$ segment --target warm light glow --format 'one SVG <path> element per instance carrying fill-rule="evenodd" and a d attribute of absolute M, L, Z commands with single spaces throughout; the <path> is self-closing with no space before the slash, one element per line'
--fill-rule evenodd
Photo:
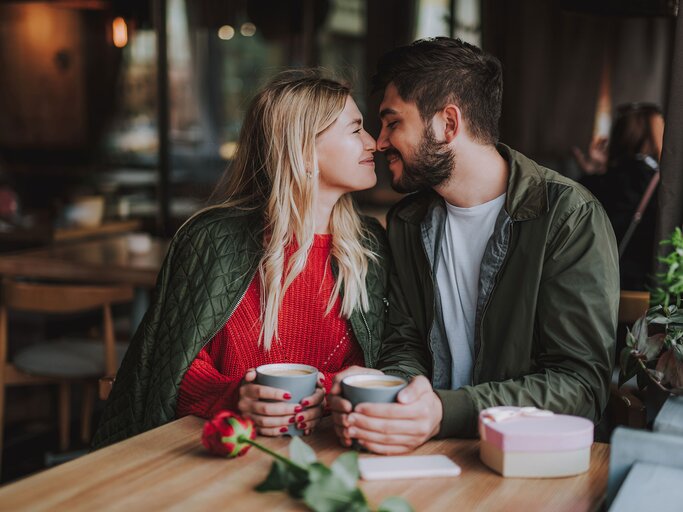
<path fill-rule="evenodd" d="M 601 73 L 594 123 L 593 136 L 594 140 L 601 138 L 608 138 L 611 126 L 612 94 L 611 69 L 611 63 L 609 57 L 610 55 L 606 49 L 604 56 Z"/>
<path fill-rule="evenodd" d="M 231 160 L 234 156 L 236 152 L 237 148 L 237 142 L 226 142 L 221 145 L 219 151 L 219 155 L 225 160 Z"/>
<path fill-rule="evenodd" d="M 232 26 L 228 25 L 224 25 L 219 28 L 218 33 L 218 37 L 223 40 L 229 40 L 233 38 L 235 34 L 235 30 Z"/>
<path fill-rule="evenodd" d="M 125 47 L 128 41 L 128 32 L 127 25 L 123 17 L 118 17 L 113 20 L 112 26 L 113 42 L 117 48 L 121 48 Z"/>
<path fill-rule="evenodd" d="M 253 36 L 256 32 L 256 27 L 253 23 L 249 22 L 246 22 L 240 26 L 240 32 L 244 37 L 249 37 Z"/>

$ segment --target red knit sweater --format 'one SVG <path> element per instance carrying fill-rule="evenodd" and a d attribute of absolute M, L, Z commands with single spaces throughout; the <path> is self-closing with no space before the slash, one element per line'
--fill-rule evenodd
<path fill-rule="evenodd" d="M 307 364 L 317 367 L 325 376 L 325 387 L 328 392 L 335 374 L 348 366 L 364 364 L 364 357 L 348 321 L 340 316 L 340 300 L 338 299 L 330 313 L 324 314 L 335 282 L 330 267 L 331 235 L 315 235 L 305 268 L 286 291 L 279 313 L 279 341 L 274 339 L 269 353 L 257 345 L 260 329 L 260 281 L 257 274 L 240 303 L 225 325 L 199 353 L 186 373 L 181 383 L 176 412 L 178 417 L 191 414 L 207 418 L 224 409 L 236 410 L 241 380 L 248 369 L 264 364 L 287 362 Z M 294 246 L 286 249 L 286 260 L 294 252 Z"/>

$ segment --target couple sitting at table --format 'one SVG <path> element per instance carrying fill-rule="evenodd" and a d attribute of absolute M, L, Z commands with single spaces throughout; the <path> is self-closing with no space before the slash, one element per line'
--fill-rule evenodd
<path fill-rule="evenodd" d="M 281 73 L 255 97 L 248 110 L 232 167 L 217 190 L 222 202 L 195 215 L 176 234 L 158 279 L 156 296 L 125 356 L 93 444 L 98 448 L 191 413 L 206 418 L 225 408 L 253 418 L 261 435 L 281 435 L 292 422 L 306 432 L 315 428 L 323 414 L 326 394 L 340 440 L 348 446 L 352 437 L 374 453 L 407 453 L 434 436 L 475 436 L 478 411 L 496 405 L 534 406 L 598 420 L 606 405 L 612 368 L 618 297 L 618 267 L 614 235 L 602 207 L 585 189 L 497 142 L 502 93 L 502 71 L 497 59 L 460 40 L 438 38 L 395 49 L 380 59 L 374 85 L 385 92 L 380 108 L 382 128 L 377 141 L 364 130 L 362 117 L 346 86 L 311 71 Z M 412 378 L 395 403 L 352 408 L 339 394 L 339 378 L 357 372 L 380 371 Z M 410 193 L 389 212 L 387 234 L 376 221 L 358 215 L 349 193 L 375 185 L 373 152 L 384 152 L 397 190 Z M 287 392 L 254 384 L 255 366 L 275 362 L 307 363 L 322 373 L 320 389 L 297 405 L 287 403 Z"/>

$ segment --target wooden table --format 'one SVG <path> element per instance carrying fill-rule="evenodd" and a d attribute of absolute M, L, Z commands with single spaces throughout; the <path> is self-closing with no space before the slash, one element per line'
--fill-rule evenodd
<path fill-rule="evenodd" d="M 154 286 L 156 278 L 168 248 L 168 242 L 153 238 L 151 250 L 147 253 L 138 255 L 131 254 L 128 250 L 125 234 L 93 240 L 58 244 L 45 248 L 21 251 L 0 256 L 0 275 L 55 279 L 93 283 L 105 283 L 128 284 L 141 287 L 150 288 Z"/>
<path fill-rule="evenodd" d="M 0 488 L 0 508 L 7 510 L 55 511 L 102 510 L 202 510 L 277 511 L 304 510 L 302 505 L 281 492 L 258 493 L 252 489 L 265 478 L 273 459 L 254 448 L 242 458 L 230 460 L 210 456 L 199 443 L 203 419 L 187 417 L 10 485 Z M 439 440 L 430 442 L 417 450 L 416 454 L 444 453 L 463 468 L 459 477 L 363 482 L 362 487 L 374 508 L 386 497 L 396 494 L 406 498 L 417 511 L 475 510 L 479 511 L 496 510 L 525 511 L 544 510 L 577 512 L 597 510 L 605 496 L 609 454 L 608 444 L 593 444 L 590 471 L 580 476 L 554 479 L 522 479 L 502 478 L 485 467 L 478 459 L 478 440 Z M 305 439 L 316 451 L 320 459 L 328 464 L 344 451 L 335 440 L 328 418 L 321 429 Z M 286 454 L 287 438 L 258 438 L 265 445 Z"/>

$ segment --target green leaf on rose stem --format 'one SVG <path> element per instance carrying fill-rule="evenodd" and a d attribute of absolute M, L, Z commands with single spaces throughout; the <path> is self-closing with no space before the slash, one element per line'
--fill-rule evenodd
<path fill-rule="evenodd" d="M 358 454 L 354 451 L 349 451 L 338 457 L 331 465 L 331 470 L 340 480 L 344 481 L 349 489 L 355 488 L 357 484 L 360 475 L 358 467 Z"/>
<path fill-rule="evenodd" d="M 383 500 L 379 507 L 378 512 L 414 512 L 414 510 L 408 502 L 402 498 L 398 497 L 390 497 L 384 500 Z"/>
<path fill-rule="evenodd" d="M 287 489 L 288 483 L 287 472 L 287 468 L 286 464 L 277 460 L 272 463 L 270 471 L 265 480 L 254 489 L 259 492 L 275 491 L 279 491 Z"/>
<path fill-rule="evenodd" d="M 289 446 L 289 451 L 290 459 L 297 464 L 303 467 L 307 467 L 318 460 L 314 451 L 314 450 L 298 437 L 293 437 Z"/>
<path fill-rule="evenodd" d="M 264 481 L 255 488 L 258 492 L 279 491 L 285 490 L 293 497 L 298 499 L 303 495 L 303 491 L 309 482 L 308 477 L 308 471 L 294 467 L 279 460 L 275 460 L 272 465 L 270 472 Z"/>
<path fill-rule="evenodd" d="M 310 483 L 306 488 L 303 495 L 304 502 L 313 510 L 317 512 L 338 512 L 352 510 L 358 512 L 370 512 L 365 497 L 359 488 L 354 486 L 349 488 L 348 481 L 317 461 L 309 466 Z"/>

